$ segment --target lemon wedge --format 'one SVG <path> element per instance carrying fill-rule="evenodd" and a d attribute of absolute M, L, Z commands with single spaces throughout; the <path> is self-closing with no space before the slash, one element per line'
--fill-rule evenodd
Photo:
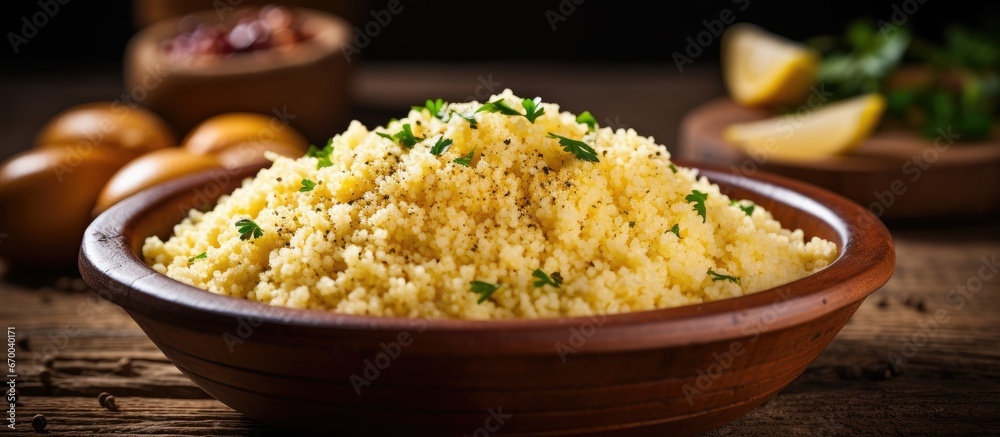
<path fill-rule="evenodd" d="M 791 41 L 766 31 L 758 26 L 742 23 L 730 27 L 723 36 L 721 46 L 723 76 L 732 98 L 738 103 L 748 106 L 777 105 L 792 105 L 801 103 L 808 95 L 810 86 L 815 82 L 820 55 L 814 50 L 806 45 Z"/>
<path fill-rule="evenodd" d="M 729 125 L 722 134 L 726 140 L 742 147 L 750 156 L 792 160 L 815 160 L 847 152 L 853 149 L 869 136 L 880 120 L 885 108 L 885 98 L 879 94 L 873 93 L 829 104 L 816 109 L 757 121 Z"/>

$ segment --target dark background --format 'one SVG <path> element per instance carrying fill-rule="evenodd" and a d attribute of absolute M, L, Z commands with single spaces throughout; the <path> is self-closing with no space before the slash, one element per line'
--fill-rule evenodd
<path fill-rule="evenodd" d="M 918 8 L 906 22 L 919 35 L 932 40 L 938 38 L 945 27 L 954 23 L 986 27 L 1000 16 L 1000 1 L 983 1 L 899 0 L 895 1 L 783 2 L 702 0 L 678 2 L 585 1 L 552 31 L 544 11 L 559 11 L 560 4 L 573 5 L 571 0 L 523 1 L 401 0 L 404 9 L 361 54 L 363 60 L 436 60 L 461 61 L 512 60 L 617 63 L 672 63 L 671 53 L 685 50 L 686 39 L 706 29 L 702 21 L 718 19 L 721 10 L 731 8 L 737 20 L 757 23 L 774 32 L 795 39 L 840 32 L 850 20 L 861 17 L 891 21 L 895 7 Z M 71 75 L 80 68 L 118 66 L 127 40 L 135 31 L 131 1 L 84 2 L 71 0 L 15 54 L 7 37 L 0 52 L 4 73 L 33 72 Z M 24 18 L 41 10 L 37 0 L 6 2 L 0 26 L 6 37 L 9 32 L 21 33 Z M 328 2 L 330 8 L 351 10 L 349 19 L 360 26 L 370 19 L 369 11 L 385 9 L 387 0 L 372 0 L 357 2 Z M 717 62 L 718 44 L 713 42 L 694 64 Z M 203 0 L 205 10 L 213 8 L 213 0 Z"/>
<path fill-rule="evenodd" d="M 849 22 L 862 17 L 889 22 L 903 20 L 921 39 L 939 40 L 946 27 L 957 24 L 1000 31 L 1000 1 L 947 0 L 844 1 L 828 4 L 813 2 L 764 2 L 760 0 L 702 0 L 679 2 L 584 0 L 505 1 L 399 0 L 403 8 L 354 59 L 360 59 L 368 86 L 354 80 L 354 92 L 365 99 L 354 99 L 350 118 L 377 125 L 430 93 L 453 99 L 465 99 L 470 93 L 442 94 L 429 71 L 444 69 L 455 77 L 468 79 L 457 88 L 472 91 L 479 83 L 476 78 L 489 72 L 503 78 L 505 85 L 528 94 L 555 96 L 569 108 L 598 110 L 635 119 L 625 124 L 670 143 L 677 137 L 678 120 L 691 108 L 723 92 L 718 64 L 719 40 L 715 37 L 685 66 L 683 74 L 695 74 L 714 86 L 699 90 L 687 90 L 671 55 L 686 52 L 691 40 L 706 32 L 706 22 L 716 22 L 727 8 L 737 22 L 752 22 L 789 38 L 801 40 L 817 35 L 842 34 Z M 0 160 L 31 146 L 35 133 L 53 116 L 74 104 L 115 99 L 122 91 L 122 58 L 127 42 L 143 21 L 143 12 L 183 5 L 191 10 L 212 10 L 218 5 L 252 6 L 268 0 L 154 0 L 86 2 L 79 0 L 21 0 L 6 3 L 0 22 L 4 38 L 0 55 Z M 608 85 L 608 89 L 654 95 L 650 91 L 614 81 L 627 71 L 647 77 L 662 88 L 680 87 L 648 102 L 659 116 L 643 123 L 623 95 L 599 97 L 601 89 L 589 88 L 587 96 L 576 92 L 560 95 L 561 86 L 579 82 Z M 315 0 L 282 0 L 284 4 L 312 6 L 335 12 L 362 28 L 373 19 L 372 12 L 386 9 L 388 0 L 332 1 Z M 24 33 L 25 21 L 42 12 L 42 3 L 60 8 L 15 54 L 10 35 Z M 395 95 L 404 90 L 384 86 L 388 74 L 424 84 L 416 96 Z M 553 30 L 546 12 L 566 16 Z M 544 82 L 526 80 L 534 75 Z"/>

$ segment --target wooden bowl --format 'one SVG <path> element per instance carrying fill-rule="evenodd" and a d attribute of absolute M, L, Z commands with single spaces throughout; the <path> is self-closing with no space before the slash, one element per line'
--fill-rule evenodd
<path fill-rule="evenodd" d="M 723 165 L 748 175 L 758 171 L 765 171 L 801 180 L 835 192 L 859 203 L 883 219 L 906 219 L 984 214 L 1000 210 L 1000 142 L 995 140 L 961 143 L 944 135 L 938 139 L 930 140 L 911 132 L 897 129 L 880 129 L 850 154 L 815 161 L 799 162 L 755 159 L 722 138 L 723 129 L 734 123 L 752 121 L 773 117 L 773 113 L 741 106 L 726 98 L 720 98 L 700 106 L 687 115 L 681 124 L 680 157 L 689 160 Z"/>
<path fill-rule="evenodd" d="M 329 137 L 343 129 L 348 102 L 349 61 L 342 50 L 350 43 L 352 32 L 347 22 L 333 15 L 305 8 L 294 8 L 295 26 L 311 35 L 310 39 L 287 50 L 265 50 L 212 59 L 208 62 L 177 62 L 170 59 L 161 47 L 162 43 L 177 34 L 180 17 L 159 22 L 143 29 L 129 41 L 124 59 L 125 94 L 164 117 L 178 132 L 185 132 L 211 116 L 229 112 L 254 112 L 272 116 L 296 128 L 316 144 L 324 144 Z M 219 23 L 220 15 L 231 16 L 236 13 L 223 8 L 226 14 L 212 10 L 192 14 L 205 23 Z M 280 130 L 283 126 L 275 125 L 274 130 Z"/>
<path fill-rule="evenodd" d="M 167 236 L 191 206 L 204 206 L 257 171 L 252 167 L 222 179 L 216 174 L 198 175 L 154 188 L 123 201 L 96 219 L 87 231 L 81 251 L 80 268 L 85 280 L 105 298 L 123 307 L 171 361 L 209 394 L 248 416 L 277 427 L 372 435 L 479 435 L 488 434 L 539 435 L 611 434 L 625 431 L 653 435 L 690 434 L 715 428 L 735 419 L 769 399 L 799 375 L 832 340 L 866 298 L 890 279 L 895 261 L 894 245 L 884 225 L 865 209 L 841 197 L 800 182 L 761 173 L 750 179 L 709 166 L 700 171 L 730 195 L 750 199 L 769 210 L 786 226 L 836 242 L 841 252 L 837 260 L 824 270 L 795 282 L 743 297 L 685 307 L 605 316 L 495 321 L 428 320 L 342 315 L 324 311 L 291 309 L 213 294 L 181 283 L 150 269 L 138 255 L 147 235 Z"/>
<path fill-rule="evenodd" d="M 132 0 L 133 23 L 138 29 L 160 21 L 189 14 L 203 10 L 209 7 L 216 8 L 224 13 L 234 6 L 264 6 L 277 3 L 291 7 L 302 7 L 324 11 L 339 16 L 344 17 L 351 21 L 364 21 L 363 9 L 365 5 L 358 1 L 302 0 L 284 0 L 277 2 L 270 0 L 226 0 L 222 3 L 210 2 L 203 0 Z"/>

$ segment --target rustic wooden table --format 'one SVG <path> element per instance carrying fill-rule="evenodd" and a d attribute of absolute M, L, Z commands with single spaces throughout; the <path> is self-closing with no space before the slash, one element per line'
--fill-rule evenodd
<path fill-rule="evenodd" d="M 1000 227 L 994 217 L 968 220 L 891 224 L 899 258 L 895 275 L 885 287 L 870 297 L 830 346 L 799 378 L 766 404 L 737 421 L 714 431 L 712 435 L 845 435 L 883 433 L 924 434 L 999 434 L 1000 426 L 1000 274 L 996 273 L 1000 243 Z M 208 396 L 175 368 L 121 309 L 100 299 L 77 277 L 55 273 L 26 273 L 0 268 L 0 324 L 14 328 L 18 400 L 16 430 L 29 433 L 34 414 L 45 414 L 50 434 L 156 435 L 278 435 L 282 433 L 256 423 Z M 632 127 L 672 145 L 680 116 L 696 104 L 722 92 L 711 69 L 677 74 L 666 68 L 588 68 L 569 66 L 409 65 L 366 66 L 358 72 L 356 116 L 369 123 L 380 123 L 429 95 L 460 100 L 492 87 L 509 86 L 526 95 L 540 94 L 572 111 L 592 110 L 603 123 Z M 0 91 L 8 99 L 0 111 L 0 159 L 28 146 L 32 134 L 48 116 L 72 104 L 91 100 L 112 99 L 119 93 L 116 77 L 97 73 L 82 80 L 34 79 L 3 80 Z M 100 391 L 115 395 L 120 411 L 109 411 L 97 404 Z"/>

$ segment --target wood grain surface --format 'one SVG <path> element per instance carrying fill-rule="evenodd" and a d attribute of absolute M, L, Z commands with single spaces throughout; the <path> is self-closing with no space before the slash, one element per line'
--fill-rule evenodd
<path fill-rule="evenodd" d="M 711 435 L 846 435 L 883 433 L 997 435 L 1000 425 L 1000 274 L 987 279 L 990 262 L 1000 257 L 1000 228 L 993 217 L 976 220 L 896 223 L 890 225 L 897 248 L 897 270 L 890 282 L 867 300 L 833 342 L 803 374 L 768 403 Z M 30 273 L 0 269 L 0 324 L 16 327 L 19 402 L 17 430 L 29 433 L 31 416 L 44 413 L 52 435 L 283 435 L 244 417 L 209 397 L 172 366 L 123 311 L 87 290 L 81 281 L 52 272 Z M 586 71 L 567 76 L 572 69 L 548 69 L 543 73 L 524 73 L 535 69 L 476 65 L 459 67 L 412 66 L 413 78 L 398 80 L 399 66 L 368 67 L 359 74 L 357 116 L 374 124 L 400 112 L 387 109 L 403 107 L 432 94 L 454 99 L 474 94 L 479 77 L 489 75 L 525 94 L 540 94 L 572 111 L 591 110 L 600 120 L 613 117 L 670 145 L 682 113 L 720 91 L 715 73 L 670 75 L 667 69 L 638 68 L 630 72 Z M 67 84 L 44 79 L 19 81 L 17 89 L 3 84 L 3 94 L 18 104 L 5 106 L 0 117 L 0 158 L 24 148 L 44 118 L 71 104 L 114 97 L 120 87 L 113 76 L 101 75 Z M 98 405 L 97 396 L 102 390 L 116 395 L 120 411 L 109 411 Z"/>

